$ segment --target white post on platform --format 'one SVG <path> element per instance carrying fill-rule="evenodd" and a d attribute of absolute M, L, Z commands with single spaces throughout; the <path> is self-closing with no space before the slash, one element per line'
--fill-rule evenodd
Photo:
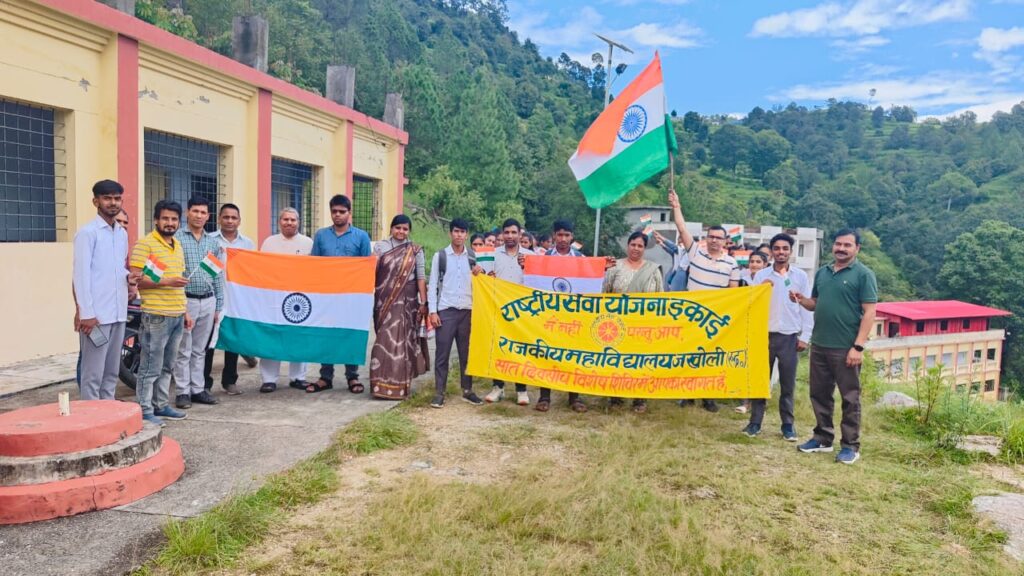
<path fill-rule="evenodd" d="M 62 416 L 68 416 L 71 414 L 70 399 L 69 392 L 61 392 L 58 394 L 59 414 Z"/>
<path fill-rule="evenodd" d="M 629 53 L 634 53 L 631 49 L 622 44 L 595 33 L 594 35 L 608 44 L 608 56 L 605 69 L 606 70 L 604 104 L 605 109 L 610 102 L 610 86 L 612 79 L 612 73 L 613 69 L 612 64 L 613 48 L 617 47 Z M 595 235 L 593 256 L 598 256 L 599 246 L 599 239 L 601 220 L 601 208 L 597 208 L 596 212 Z"/>

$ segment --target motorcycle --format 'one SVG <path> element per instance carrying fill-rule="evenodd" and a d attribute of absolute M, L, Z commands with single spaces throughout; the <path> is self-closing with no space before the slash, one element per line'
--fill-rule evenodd
<path fill-rule="evenodd" d="M 141 356 L 140 332 L 141 328 L 141 300 L 129 301 L 128 316 L 121 353 L 121 362 L 119 368 L 119 378 L 128 388 L 135 390 L 137 383 L 137 377 Z"/>

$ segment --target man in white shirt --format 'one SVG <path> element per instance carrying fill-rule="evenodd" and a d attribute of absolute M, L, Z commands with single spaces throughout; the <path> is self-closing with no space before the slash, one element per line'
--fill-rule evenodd
<path fill-rule="evenodd" d="M 454 218 L 449 225 L 451 244 L 442 251 L 434 254 L 428 285 L 428 302 L 429 318 L 436 331 L 435 368 L 435 395 L 430 405 L 436 409 L 444 406 L 451 350 L 453 343 L 457 346 L 460 363 L 462 400 L 474 405 L 482 405 L 482 400 L 472 391 L 472 377 L 465 372 L 468 361 L 471 322 L 472 294 L 471 276 L 475 267 L 475 260 L 465 245 L 469 226 L 464 219 Z"/>
<path fill-rule="evenodd" d="M 81 365 L 80 396 L 82 400 L 114 399 L 125 329 L 129 296 L 129 273 L 127 268 L 128 236 L 126 230 L 114 220 L 121 210 L 123 187 L 113 180 L 102 180 L 93 185 L 93 203 L 97 210 L 97 217 L 76 232 L 73 245 L 73 287 L 79 311 L 76 329 L 80 334 Z"/>
<path fill-rule="evenodd" d="M 518 221 L 514 219 L 507 219 L 502 226 L 501 239 L 504 245 L 495 251 L 494 272 L 490 274 L 503 280 L 523 285 L 524 274 L 519 262 L 520 255 L 533 255 L 534 251 L 521 247 L 520 243 L 521 227 Z M 505 382 L 494 378 L 491 392 L 485 396 L 484 400 L 488 403 L 500 402 L 504 397 Z M 517 404 L 521 406 L 528 406 L 530 401 L 525 384 L 516 383 Z"/>
<path fill-rule="evenodd" d="M 768 284 L 772 286 L 769 314 L 769 368 L 777 361 L 780 385 L 779 407 L 782 437 L 787 441 L 796 442 L 794 410 L 794 394 L 799 352 L 807 348 L 813 328 L 813 315 L 789 297 L 792 290 L 804 295 L 811 292 L 809 278 L 803 270 L 790 265 L 789 260 L 792 254 L 794 239 L 786 233 L 774 235 L 770 242 L 773 259 L 773 265 L 757 272 L 751 285 Z M 766 399 L 753 399 L 751 403 L 750 420 L 743 432 L 752 438 L 760 433 L 767 403 Z"/>
<path fill-rule="evenodd" d="M 299 215 L 296 209 L 289 207 L 280 211 L 278 222 L 278 227 L 281 233 L 265 238 L 260 251 L 281 254 L 308 255 L 312 252 L 313 240 L 309 237 L 299 233 Z M 276 390 L 281 361 L 277 360 L 264 358 L 260 362 L 260 368 L 262 383 L 260 393 L 270 393 Z M 296 389 L 305 390 L 306 386 L 305 378 L 306 368 L 305 363 L 289 362 L 289 386 Z"/>
<path fill-rule="evenodd" d="M 220 206 L 218 214 L 218 230 L 210 234 L 220 245 L 225 256 L 225 265 L 227 261 L 227 249 L 232 248 L 250 250 L 256 250 L 254 242 L 239 232 L 240 220 L 240 209 L 234 203 L 226 203 Z M 234 352 L 224 351 L 224 366 L 221 376 L 221 384 L 227 395 L 237 395 L 243 393 L 236 385 L 238 377 L 237 369 L 238 355 Z M 213 331 L 207 345 L 208 349 L 205 358 L 204 372 L 205 390 L 210 391 L 213 385 L 212 371 L 214 351 L 213 347 L 219 327 L 219 323 Z M 251 366 L 255 366 L 255 358 L 246 357 Z"/>

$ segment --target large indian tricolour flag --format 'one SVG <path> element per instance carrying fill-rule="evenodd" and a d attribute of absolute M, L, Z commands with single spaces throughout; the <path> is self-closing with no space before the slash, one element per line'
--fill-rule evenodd
<path fill-rule="evenodd" d="M 541 290 L 569 293 L 586 294 L 601 293 L 605 271 L 606 258 L 599 257 L 536 256 L 526 256 L 524 264 L 524 285 Z"/>
<path fill-rule="evenodd" d="M 669 166 L 670 152 L 676 150 L 676 142 L 667 113 L 660 58 L 657 54 L 647 68 L 616 97 L 588 129 L 569 161 L 569 165 L 577 180 L 589 206 L 596 209 L 610 205 L 644 181 Z"/>
<path fill-rule="evenodd" d="M 376 258 L 317 257 L 264 253 L 229 248 L 223 316 L 220 326 L 217 347 L 243 355 L 286 361 L 332 364 L 363 364 L 372 320 Z"/>

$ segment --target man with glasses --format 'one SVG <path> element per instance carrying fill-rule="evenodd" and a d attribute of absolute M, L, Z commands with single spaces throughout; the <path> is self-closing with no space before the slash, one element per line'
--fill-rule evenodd
<path fill-rule="evenodd" d="M 706 238 L 706 247 L 701 246 L 687 230 L 678 197 L 674 191 L 669 191 L 668 202 L 672 206 L 674 220 L 682 245 L 685 249 L 689 260 L 687 291 L 729 288 L 739 286 L 740 270 L 735 259 L 726 252 L 728 234 L 723 226 L 710 226 Z M 702 403 L 703 407 L 710 412 L 718 412 L 718 406 L 714 400 L 704 399 Z M 679 405 L 684 407 L 693 404 L 693 400 L 682 400 Z"/>
<path fill-rule="evenodd" d="M 334 195 L 329 202 L 332 222 L 332 226 L 318 230 L 313 240 L 312 256 L 345 257 L 365 257 L 371 254 L 370 238 L 367 233 L 351 224 L 352 206 L 349 198 L 342 195 Z M 333 388 L 334 364 L 321 364 L 319 381 L 306 386 L 306 393 L 314 393 Z M 351 393 L 358 394 L 364 392 L 364 386 L 359 382 L 358 365 L 345 365 L 347 385 Z"/>

